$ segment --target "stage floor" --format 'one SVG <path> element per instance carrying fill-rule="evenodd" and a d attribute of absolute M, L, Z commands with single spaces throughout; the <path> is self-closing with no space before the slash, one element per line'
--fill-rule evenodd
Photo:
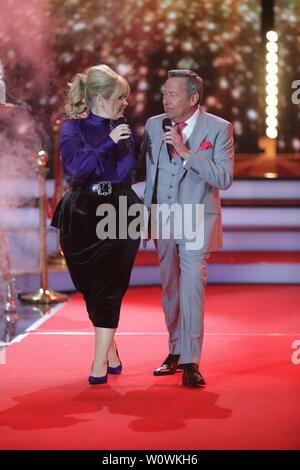
<path fill-rule="evenodd" d="M 0 353 L 0 378 L 1 388 L 0 409 L 1 449 L 95 449 L 99 450 L 176 449 L 300 449 L 300 324 L 299 285 L 208 285 L 206 298 L 205 335 L 200 369 L 208 384 L 201 389 L 188 389 L 181 386 L 181 372 L 165 377 L 153 377 L 153 371 L 166 356 L 168 339 L 160 302 L 161 287 L 135 287 L 128 290 L 122 307 L 120 324 L 116 338 L 124 368 L 121 376 L 109 376 L 108 384 L 95 386 L 88 385 L 94 345 L 93 331 L 87 317 L 81 294 L 75 294 L 64 304 L 56 307 L 47 315 L 42 317 L 10 345 Z"/>

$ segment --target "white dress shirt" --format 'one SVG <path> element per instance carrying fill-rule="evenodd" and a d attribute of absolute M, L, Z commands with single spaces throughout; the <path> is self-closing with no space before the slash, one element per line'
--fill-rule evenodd
<path fill-rule="evenodd" d="M 189 119 L 184 122 L 187 124 L 182 130 L 182 134 L 184 144 L 187 140 L 188 140 L 191 135 L 193 130 L 200 111 L 199 110 L 199 106 L 197 109 Z"/>
<path fill-rule="evenodd" d="M 198 105 L 197 109 L 190 118 L 185 121 L 185 122 L 187 125 L 182 129 L 182 133 L 183 143 L 184 143 L 188 140 L 192 133 L 197 119 L 200 111 L 199 112 L 199 107 Z M 172 122 L 173 127 L 178 125 L 174 122 Z M 187 160 L 186 159 L 183 163 L 183 166 L 185 166 Z"/>

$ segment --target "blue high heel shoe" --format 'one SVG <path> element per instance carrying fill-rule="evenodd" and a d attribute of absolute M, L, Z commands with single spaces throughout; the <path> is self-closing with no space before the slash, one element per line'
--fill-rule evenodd
<path fill-rule="evenodd" d="M 114 367 L 108 366 L 108 371 L 107 369 L 108 374 L 112 374 L 117 375 L 121 373 L 122 369 L 122 364 L 121 364 L 118 366 Z"/>
<path fill-rule="evenodd" d="M 107 373 L 105 376 L 99 377 L 89 376 L 88 380 L 91 385 L 98 384 L 103 384 L 107 382 Z"/>
<path fill-rule="evenodd" d="M 103 384 L 107 382 L 107 372 L 106 375 L 99 377 L 95 377 L 91 375 L 89 376 L 88 381 L 91 385 L 98 384 Z"/>
<path fill-rule="evenodd" d="M 120 365 L 115 367 L 111 367 L 108 363 L 107 373 L 110 374 L 117 375 L 121 373 L 122 369 L 122 364 L 118 353 L 117 346 L 116 349 L 116 353 L 120 362 Z"/>

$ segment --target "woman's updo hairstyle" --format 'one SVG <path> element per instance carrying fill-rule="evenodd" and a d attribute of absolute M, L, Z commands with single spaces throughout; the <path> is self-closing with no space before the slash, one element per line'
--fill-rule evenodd
<path fill-rule="evenodd" d="M 74 118 L 78 117 L 88 109 L 86 108 L 92 108 L 96 97 L 100 95 L 105 99 L 109 99 L 112 95 L 123 94 L 124 92 L 129 95 L 129 86 L 126 80 L 107 66 L 102 64 L 89 68 L 86 74 L 77 74 L 72 82 L 67 85 L 69 85 L 68 102 L 65 109 L 69 117 Z"/>

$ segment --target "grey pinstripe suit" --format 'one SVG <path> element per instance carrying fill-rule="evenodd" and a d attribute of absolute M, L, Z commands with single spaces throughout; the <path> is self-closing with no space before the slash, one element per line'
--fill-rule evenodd
<path fill-rule="evenodd" d="M 163 290 L 162 303 L 169 335 L 169 350 L 171 354 L 180 354 L 179 362 L 183 364 L 192 362 L 199 365 L 203 336 L 203 320 L 206 277 L 205 269 L 210 252 L 222 248 L 223 244 L 222 235 L 221 210 L 219 195 L 219 189 L 228 189 L 232 182 L 234 157 L 232 124 L 223 119 L 203 111 L 200 106 L 200 112 L 189 139 L 184 145 L 191 150 L 184 166 L 181 157 L 176 158 L 177 165 L 175 173 L 173 164 L 169 162 L 166 146 L 163 140 L 162 122 L 166 114 L 151 117 L 146 123 L 142 148 L 138 163 L 139 173 L 145 163 L 146 181 L 144 204 L 149 210 L 152 203 L 204 204 L 204 244 L 200 250 L 186 250 L 185 244 L 173 238 L 169 240 L 158 239 L 156 244 L 159 258 Z M 157 184 L 170 188 L 169 200 L 161 200 L 160 189 Z M 211 143 L 212 148 L 202 151 L 197 150 L 204 139 Z M 169 164 L 170 172 L 164 171 Z"/>

